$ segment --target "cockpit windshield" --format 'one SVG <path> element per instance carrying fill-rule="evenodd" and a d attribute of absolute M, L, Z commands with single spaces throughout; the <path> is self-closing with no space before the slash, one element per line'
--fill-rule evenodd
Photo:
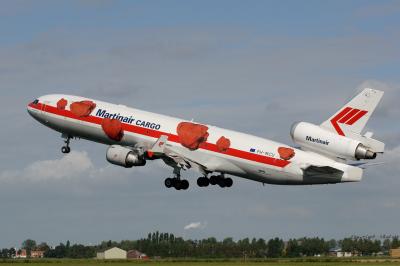
<path fill-rule="evenodd" d="M 38 101 L 40 100 L 36 99 L 31 103 L 34 104 L 38 104 L 40 102 Z"/>

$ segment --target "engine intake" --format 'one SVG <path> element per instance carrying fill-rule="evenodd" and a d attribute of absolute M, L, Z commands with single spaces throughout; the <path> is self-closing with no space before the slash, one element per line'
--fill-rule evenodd
<path fill-rule="evenodd" d="M 146 160 L 136 152 L 128 148 L 118 145 L 111 145 L 107 150 L 106 157 L 107 161 L 113 164 L 121 166 L 128 168 L 135 166 L 143 166 L 146 164 Z"/>

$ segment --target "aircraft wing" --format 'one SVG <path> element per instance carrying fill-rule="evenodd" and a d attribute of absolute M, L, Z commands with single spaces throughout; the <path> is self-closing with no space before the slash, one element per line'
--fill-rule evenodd
<path fill-rule="evenodd" d="M 184 154 L 184 152 L 174 147 L 168 143 L 168 136 L 162 135 L 154 144 L 152 148 L 147 151 L 148 157 L 160 158 L 168 165 L 172 167 L 178 167 L 185 170 L 187 169 L 194 168 L 198 170 L 202 173 L 207 172 L 207 167 L 202 164 L 189 156 L 188 154 Z"/>

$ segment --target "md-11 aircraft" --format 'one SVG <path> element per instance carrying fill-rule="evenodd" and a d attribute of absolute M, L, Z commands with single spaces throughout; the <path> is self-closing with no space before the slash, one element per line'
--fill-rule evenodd
<path fill-rule="evenodd" d="M 319 125 L 303 122 L 294 123 L 290 132 L 292 138 L 298 148 L 251 135 L 221 128 L 127 107 L 77 96 L 59 94 L 47 95 L 38 98 L 28 105 L 27 110 L 32 117 L 44 125 L 61 133 L 66 142 L 61 152 L 70 153 L 70 139 L 81 138 L 108 145 L 106 158 L 110 163 L 127 168 L 146 165 L 146 161 L 160 159 L 173 168 L 173 175 L 164 181 L 166 187 L 185 190 L 189 188 L 189 182 L 181 177 L 181 170 L 194 169 L 202 174 L 197 180 L 198 186 L 218 185 L 222 187 L 231 187 L 233 182 L 227 175 L 240 177 L 268 184 L 293 185 L 328 184 L 361 181 L 365 160 L 375 159 L 377 155 L 384 152 L 384 143 L 374 139 L 371 132 L 362 133 L 367 122 L 377 106 L 383 95 L 382 91 L 366 88 L 326 121 Z"/>

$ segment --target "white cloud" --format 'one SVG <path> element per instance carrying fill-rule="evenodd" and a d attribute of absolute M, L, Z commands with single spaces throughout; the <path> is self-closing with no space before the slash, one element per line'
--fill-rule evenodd
<path fill-rule="evenodd" d="M 7 170 L 0 173 L 0 180 L 18 180 L 41 181 L 55 179 L 55 180 L 60 179 L 81 177 L 83 173 L 88 173 L 94 168 L 92 162 L 88 156 L 87 152 L 72 151 L 70 154 L 66 155 L 59 159 L 37 161 L 30 164 L 24 168 L 20 170 Z"/>
<path fill-rule="evenodd" d="M 194 222 L 190 223 L 184 227 L 184 230 L 197 229 L 203 229 L 207 226 L 207 222 L 201 223 L 203 222 Z"/>

